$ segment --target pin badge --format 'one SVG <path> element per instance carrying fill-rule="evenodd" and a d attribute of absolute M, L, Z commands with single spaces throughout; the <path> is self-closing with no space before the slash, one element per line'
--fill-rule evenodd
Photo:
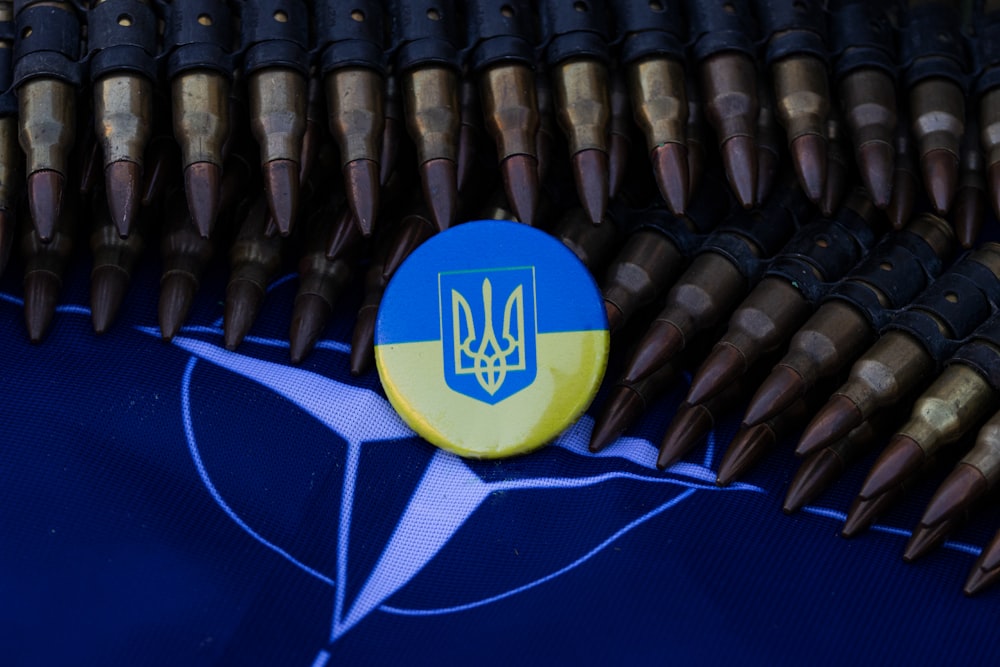
<path fill-rule="evenodd" d="M 610 338 L 602 300 L 593 279 L 576 257 L 553 237 L 523 224 L 492 220 L 461 224 L 428 240 L 403 263 L 387 287 L 379 311 L 375 335 L 376 366 L 389 401 L 408 424 L 429 442 L 459 455 L 478 458 L 494 458 L 527 452 L 553 439 L 578 418 L 590 404 L 605 372 Z"/>

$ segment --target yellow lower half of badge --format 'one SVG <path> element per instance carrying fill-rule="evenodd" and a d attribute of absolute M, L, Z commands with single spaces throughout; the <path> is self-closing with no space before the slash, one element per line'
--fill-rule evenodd
<path fill-rule="evenodd" d="M 495 405 L 490 405 L 456 392 L 447 386 L 443 373 L 444 361 L 441 341 L 379 345 L 374 349 L 381 379 L 389 401 L 406 422 L 420 435 L 433 444 L 462 456 L 478 458 L 496 458 L 527 452 L 549 442 L 576 420 L 589 406 L 603 377 L 609 348 L 609 333 L 605 330 L 538 334 L 537 339 L 537 375 L 531 385 Z"/>

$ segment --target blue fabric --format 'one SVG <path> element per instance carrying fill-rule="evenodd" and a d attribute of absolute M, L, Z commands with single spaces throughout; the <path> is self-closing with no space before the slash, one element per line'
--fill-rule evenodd
<path fill-rule="evenodd" d="M 967 600 L 960 589 L 977 552 L 995 530 L 995 515 L 972 522 L 946 546 L 913 566 L 901 562 L 902 547 L 935 484 L 927 483 L 873 530 L 851 541 L 838 537 L 842 517 L 868 466 L 859 466 L 809 509 L 791 518 L 780 513 L 781 502 L 795 466 L 788 442 L 738 485 L 719 490 L 712 472 L 735 425 L 724 424 L 705 447 L 663 474 L 654 469 L 654 447 L 684 388 L 675 389 L 630 433 L 598 456 L 585 451 L 592 420 L 588 415 L 554 444 L 534 454 L 501 462 L 473 463 L 440 452 L 413 436 L 387 405 L 374 374 L 350 379 L 346 352 L 357 300 L 341 304 L 320 347 L 298 368 L 288 364 L 286 336 L 295 284 L 292 275 L 274 286 L 250 338 L 233 354 L 222 348 L 220 274 L 209 277 L 181 334 L 169 345 L 157 335 L 155 262 L 136 278 L 115 328 L 101 338 L 92 334 L 87 304 L 87 266 L 75 268 L 50 336 L 40 347 L 28 344 L 22 321 L 18 268 L 11 267 L 0 283 L 0 417 L 0 665 L 290 665 L 813 664 L 996 664 L 1000 590 Z"/>

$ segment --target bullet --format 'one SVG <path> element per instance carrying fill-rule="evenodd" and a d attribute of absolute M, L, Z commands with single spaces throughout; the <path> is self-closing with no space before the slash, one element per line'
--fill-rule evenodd
<path fill-rule="evenodd" d="M 289 332 L 291 363 L 301 363 L 311 352 L 322 336 L 337 301 L 344 292 L 351 277 L 351 265 L 347 258 L 328 259 L 325 250 L 325 236 L 326 218 L 330 211 L 329 207 L 321 207 L 307 221 L 307 236 L 305 250 L 298 263 L 299 284 L 294 302 Z M 345 203 L 339 207 L 350 216 L 349 206 Z"/>
<path fill-rule="evenodd" d="M 1000 333 L 1000 319 L 993 317 L 978 329 L 956 353 L 944 371 L 915 403 L 909 421 L 899 429 L 897 441 L 887 449 L 871 471 L 875 481 L 865 486 L 874 493 L 889 480 L 899 479 L 924 462 L 956 444 L 1000 404 L 1000 391 L 995 385 L 996 380 L 989 364 L 1000 358 L 1000 347 L 995 343 Z M 930 526 L 946 518 L 956 518 L 992 484 L 991 451 L 995 428 L 991 421 L 980 431 L 975 447 L 941 486 L 921 520 L 922 525 Z"/>
<path fill-rule="evenodd" d="M 764 61 L 769 69 L 774 87 L 776 115 L 786 131 L 788 145 L 799 182 L 811 201 L 818 204 L 823 195 L 827 173 L 827 148 L 826 127 L 830 104 L 830 96 L 827 78 L 826 13 L 820 0 L 803 0 L 791 3 L 774 3 L 767 0 L 755 0 L 754 4 L 765 43 Z"/>
<path fill-rule="evenodd" d="M 752 426 L 743 425 L 733 439 L 720 461 L 716 483 L 720 486 L 727 486 L 750 470 L 759 460 L 779 442 L 791 435 L 808 417 L 811 405 L 818 402 L 813 391 L 813 395 L 797 399 L 789 407 L 765 421 Z"/>
<path fill-rule="evenodd" d="M 912 129 L 919 145 L 920 161 L 924 184 L 932 205 L 939 214 L 945 214 L 950 208 L 958 183 L 959 148 L 964 131 L 965 111 L 965 73 L 969 65 L 957 8 L 950 0 L 908 0 L 907 22 L 901 28 L 901 64 L 904 69 L 903 77 L 908 93 Z"/>
<path fill-rule="evenodd" d="M 826 133 L 828 142 L 827 151 L 827 178 L 822 199 L 820 203 L 820 209 L 824 216 L 832 216 L 840 207 L 846 195 L 848 186 L 852 178 L 850 155 L 847 147 L 840 116 L 836 111 L 831 111 L 827 122 Z"/>
<path fill-rule="evenodd" d="M 887 511 L 893 507 L 899 499 L 903 497 L 936 468 L 941 464 L 936 458 L 928 460 L 920 467 L 915 476 L 898 485 L 870 498 L 856 497 L 849 509 L 841 534 L 842 537 L 848 538 L 856 536 L 868 528 Z"/>
<path fill-rule="evenodd" d="M 116 318 L 132 277 L 135 266 L 145 247 L 144 237 L 152 214 L 148 211 L 141 211 L 128 236 L 123 238 L 116 220 L 109 210 L 109 204 L 99 194 L 92 197 L 92 210 L 93 228 L 90 235 L 90 246 L 93 262 L 90 277 L 90 297 L 92 326 L 96 334 L 103 334 L 110 328 Z"/>
<path fill-rule="evenodd" d="M 676 462 L 693 450 L 720 420 L 736 406 L 746 399 L 755 382 L 764 371 L 763 365 L 758 365 L 755 374 L 738 378 L 714 396 L 699 404 L 692 404 L 685 400 L 678 407 L 673 419 L 664 433 L 659 448 L 657 467 L 664 469 Z"/>
<path fill-rule="evenodd" d="M 901 118 L 897 125 L 894 141 L 896 158 L 894 164 L 892 194 L 887 212 L 893 229 L 900 230 L 908 224 L 913 214 L 917 194 L 919 190 L 919 179 L 917 173 L 914 153 L 915 149 L 909 129 L 909 125 L 905 118 Z"/>
<path fill-rule="evenodd" d="M 666 296 L 666 304 L 649 329 L 629 363 L 625 375 L 626 382 L 637 382 L 674 357 L 697 335 L 722 322 L 762 276 L 765 261 L 773 257 L 797 227 L 805 213 L 805 200 L 797 190 L 785 183 L 782 188 L 757 215 L 741 211 L 730 216 L 721 229 L 707 240 L 688 268 Z"/>
<path fill-rule="evenodd" d="M 26 158 L 28 204 L 31 212 L 31 219 L 42 243 L 52 240 L 59 221 L 64 195 L 67 170 L 67 158 L 75 140 L 76 90 L 81 82 L 80 49 L 80 24 L 73 7 L 69 2 L 38 0 L 18 4 L 16 16 L 15 58 L 13 84 L 18 94 L 19 142 Z"/>
<path fill-rule="evenodd" d="M 802 463 L 789 485 L 782 511 L 788 514 L 793 513 L 810 503 L 827 490 L 848 468 L 869 451 L 871 445 L 890 433 L 899 423 L 902 412 L 898 409 L 878 413 L 849 432 L 846 436 L 808 456 Z"/>
<path fill-rule="evenodd" d="M 889 235 L 830 292 L 816 311 L 790 340 L 788 352 L 752 398 L 743 419 L 745 424 L 754 425 L 780 412 L 820 380 L 831 376 L 851 363 L 863 352 L 894 311 L 911 302 L 941 270 L 941 262 L 950 257 L 954 247 L 954 237 L 950 227 L 937 217 L 926 215 L 915 218 L 905 230 Z"/>
<path fill-rule="evenodd" d="M 609 197 L 609 163 L 608 150 L 610 115 L 608 31 L 610 19 L 603 0 L 574 4 L 552 0 L 543 0 L 539 5 L 546 59 L 555 100 L 557 119 L 567 139 L 577 194 L 592 223 L 598 225 L 603 220 Z"/>
<path fill-rule="evenodd" d="M 609 126 L 608 152 L 609 172 L 609 197 L 614 198 L 618 193 L 625 175 L 631 143 L 631 124 L 629 116 L 631 112 L 627 88 L 624 78 L 617 72 L 612 72 L 610 78 L 610 86 L 609 97 L 611 109 L 611 116 Z M 680 164 L 679 157 L 662 156 L 663 161 Z M 686 188 L 678 189 L 678 195 L 681 191 L 686 193 Z"/>
<path fill-rule="evenodd" d="M 644 380 L 633 384 L 620 382 L 612 388 L 609 396 L 602 410 L 595 420 L 589 444 L 590 451 L 595 453 L 601 451 L 637 422 L 650 405 L 666 393 L 677 378 L 679 370 L 672 364 L 667 364 Z"/>
<path fill-rule="evenodd" d="M 394 44 L 401 46 L 396 53 L 395 70 L 399 76 L 408 131 L 416 146 L 418 164 L 426 204 L 430 208 L 432 219 L 440 231 L 453 225 L 457 210 L 457 164 L 460 127 L 460 63 L 456 37 L 458 14 L 453 1 L 393 0 L 389 4 L 391 15 L 395 17 L 392 23 Z"/>
<path fill-rule="evenodd" d="M 936 548 L 942 545 L 949 535 L 960 527 L 962 520 L 956 519 L 943 521 L 931 527 L 919 526 L 914 530 L 904 549 L 903 560 L 908 563 L 912 563 Z"/>
<path fill-rule="evenodd" d="M 163 340 L 170 341 L 178 332 L 186 319 L 195 294 L 200 286 L 200 279 L 214 252 L 213 243 L 196 228 L 188 211 L 185 193 L 182 189 L 177 189 L 168 196 L 165 211 L 164 234 L 161 241 L 160 250 L 163 266 L 158 307 L 159 324 Z"/>
<path fill-rule="evenodd" d="M 893 4 L 888 0 L 836 0 L 830 3 L 832 68 L 844 118 L 852 140 L 856 159 L 862 180 L 876 206 L 883 209 L 888 206 L 893 189 L 893 175 L 895 155 L 893 137 L 897 124 L 895 64 L 893 49 L 893 30 L 889 14 Z M 896 228 L 902 228 L 905 219 Z"/>
<path fill-rule="evenodd" d="M 230 133 L 230 87 L 232 83 L 231 57 L 229 47 L 232 40 L 229 8 L 223 0 L 175 0 L 171 3 L 164 40 L 168 51 L 167 73 L 171 81 L 172 116 L 174 135 L 181 149 L 184 184 L 190 214 L 200 235 L 207 238 L 212 232 L 219 210 L 219 189 L 222 181 L 223 147 Z"/>
<path fill-rule="evenodd" d="M 0 91 L 0 132 L 0 275 L 6 266 L 14 243 L 15 205 L 20 193 L 19 168 L 20 158 L 18 138 L 17 101 L 11 86 L 13 78 L 13 39 L 0 36 Z M 0 2 L 0 23 L 11 23 L 14 19 L 12 2 Z"/>
<path fill-rule="evenodd" d="M 693 192 L 688 166 L 689 159 L 686 132 L 688 109 L 684 64 L 687 21 L 682 0 L 651 3 L 641 0 L 612 0 L 621 48 L 619 59 L 628 83 L 628 90 L 635 119 L 643 133 L 659 189 L 669 208 L 677 216 L 685 212 L 689 195 Z M 617 84 L 612 82 L 612 120 L 615 116 Z M 617 188 L 611 187 L 612 196 Z"/>
<path fill-rule="evenodd" d="M 229 250 L 230 272 L 226 290 L 223 324 L 224 334 L 224 345 L 231 351 L 238 347 L 250 330 L 258 314 L 266 293 L 268 283 L 274 278 L 281 264 L 283 244 L 283 239 L 279 236 L 268 237 L 265 233 L 270 215 L 266 194 L 257 195 L 243 217 L 236 238 Z"/>
<path fill-rule="evenodd" d="M 971 110 L 966 120 L 966 130 L 961 144 L 958 191 L 955 198 L 952 221 L 960 243 L 965 248 L 973 248 L 980 234 L 986 211 L 986 186 L 983 155 L 980 149 L 979 140 L 978 121 Z"/>
<path fill-rule="evenodd" d="M 24 316 L 29 340 L 33 343 L 40 343 L 50 331 L 59 296 L 63 286 L 63 280 L 74 249 L 74 235 L 77 222 L 77 212 L 73 206 L 65 206 L 48 242 L 44 241 L 35 229 L 23 219 L 20 225 L 20 249 L 24 264 Z M 76 200 L 75 194 L 68 194 L 69 203 Z M 27 212 L 27 207 L 22 207 L 20 216 Z"/>
<path fill-rule="evenodd" d="M 506 196 L 518 219 L 528 225 L 535 225 L 539 198 L 539 158 L 537 140 L 541 128 L 536 88 L 534 48 L 531 37 L 533 16 L 530 3 L 520 0 L 513 2 L 506 0 L 474 0 L 468 3 L 467 22 L 470 48 L 467 63 L 477 82 L 485 125 L 495 144 Z M 468 81 L 469 88 L 474 89 L 473 82 Z"/>
<path fill-rule="evenodd" d="M 756 137 L 758 105 L 754 59 L 757 29 L 747 1 L 687 0 L 686 7 L 690 22 L 692 49 L 699 72 L 706 116 L 716 131 L 727 177 L 738 200 L 746 208 L 752 208 L 757 190 L 758 171 Z"/>
<path fill-rule="evenodd" d="M 249 96 L 250 127 L 260 150 L 260 161 L 268 209 L 282 235 L 289 235 L 298 211 L 303 139 L 305 132 L 309 63 L 309 7 L 304 0 L 247 0 L 242 4 L 241 25 L 244 68 Z"/>
<path fill-rule="evenodd" d="M 153 89 L 157 79 L 157 17 L 146 0 L 100 0 L 87 12 L 88 34 L 88 50 L 93 54 L 89 63 L 93 92 L 94 126 L 103 156 L 104 177 L 109 213 L 120 234 L 127 237 L 139 213 L 144 153 L 152 131 L 153 105 Z"/>
<path fill-rule="evenodd" d="M 653 228 L 641 228 L 629 236 L 606 272 L 602 289 L 610 331 L 615 334 L 638 311 L 645 306 L 654 302 L 679 274 L 686 262 L 682 251 L 670 237 Z"/>
<path fill-rule="evenodd" d="M 853 364 L 847 382 L 836 391 L 803 433 L 797 451 L 802 454 L 809 453 L 842 436 L 877 411 L 904 401 L 926 384 L 961 344 L 1000 304 L 1000 244 L 990 243 L 964 257 L 933 283 L 890 322 L 877 342 Z M 964 421 L 960 410 L 966 400 L 972 408 L 985 385 L 985 380 L 976 381 L 956 369 L 949 369 L 943 377 L 945 389 L 938 388 L 934 395 L 924 394 L 918 402 L 914 417 L 897 436 L 906 436 L 897 447 L 886 450 L 886 465 L 893 469 L 913 457 L 900 458 L 904 451 L 913 452 L 913 445 L 923 448 L 920 442 L 947 439 L 945 430 Z M 885 476 L 879 462 L 872 469 L 872 478 L 891 480 L 865 486 L 862 492 L 866 498 L 899 481 L 895 473 Z M 950 419 L 944 419 L 950 405 L 958 412 Z"/>
<path fill-rule="evenodd" d="M 758 170 L 757 187 L 755 197 L 755 204 L 759 206 L 765 202 L 770 194 L 781 165 L 781 141 L 779 135 L 778 121 L 775 114 L 775 104 L 768 86 L 761 73 L 758 80 L 759 102 L 759 109 L 757 126 Z"/>
<path fill-rule="evenodd" d="M 339 149 L 345 188 L 353 219 L 365 236 L 370 236 L 378 212 L 380 193 L 383 144 L 386 127 L 386 73 L 383 7 L 380 2 L 373 0 L 349 3 L 321 0 L 315 7 L 317 42 L 322 45 L 321 68 L 326 94 L 329 128 Z"/>
<path fill-rule="evenodd" d="M 782 348 L 818 306 L 828 287 L 848 273 L 874 246 L 876 238 L 873 228 L 877 221 L 875 209 L 864 191 L 857 189 L 836 218 L 819 220 L 802 227 L 772 262 L 761 281 L 735 310 L 730 318 L 727 332 L 716 345 L 706 361 L 694 376 L 686 401 L 693 404 L 701 403 L 723 389 L 763 356 Z"/>

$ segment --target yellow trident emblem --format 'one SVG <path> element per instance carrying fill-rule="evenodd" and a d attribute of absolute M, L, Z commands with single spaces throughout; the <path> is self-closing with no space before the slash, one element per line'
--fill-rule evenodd
<path fill-rule="evenodd" d="M 451 289 L 455 374 L 460 375 L 474 374 L 480 386 L 492 396 L 498 391 L 503 384 L 509 371 L 525 370 L 523 285 L 518 285 L 509 295 L 505 305 L 501 336 L 503 343 L 498 340 L 493 324 L 493 306 L 492 283 L 485 277 L 482 284 L 483 303 L 485 320 L 482 335 L 477 339 L 473 313 L 468 301 L 456 290 Z"/>

